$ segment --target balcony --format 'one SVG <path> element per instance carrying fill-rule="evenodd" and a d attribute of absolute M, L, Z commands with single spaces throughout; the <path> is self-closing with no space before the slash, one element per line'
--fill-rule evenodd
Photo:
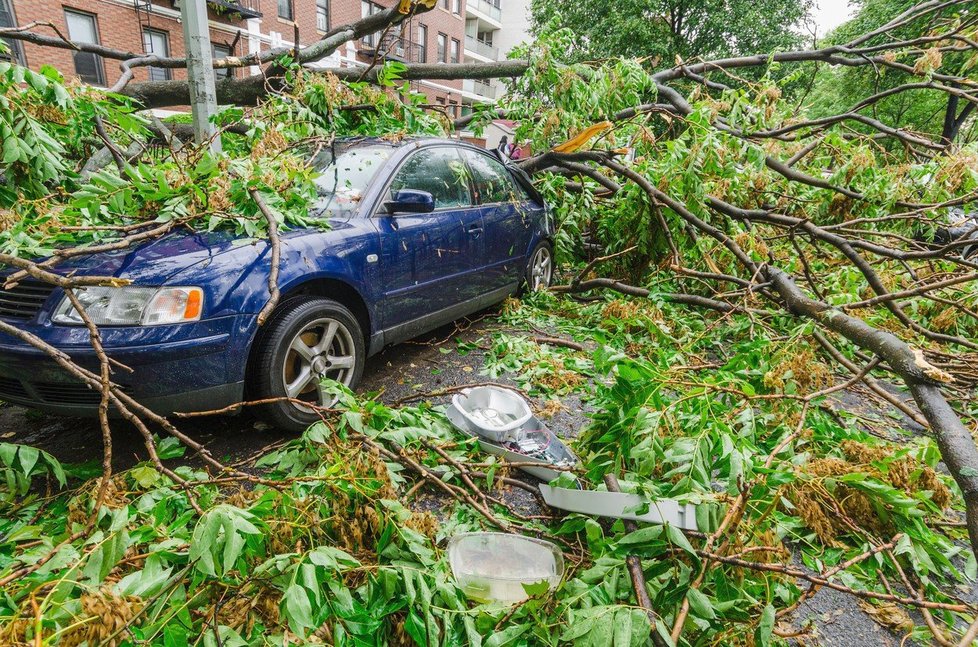
<path fill-rule="evenodd" d="M 494 61 L 498 59 L 499 52 L 498 48 L 469 35 L 465 36 L 465 48 L 471 52 Z"/>
<path fill-rule="evenodd" d="M 258 18 L 263 17 L 260 8 L 260 0 L 207 0 L 207 4 L 213 8 L 217 13 L 230 15 L 232 16 L 236 15 L 243 19 Z M 179 5 L 179 2 L 174 2 L 175 7 Z"/>
<path fill-rule="evenodd" d="M 378 34 L 369 35 L 361 39 L 361 53 L 369 57 L 378 56 L 386 60 L 394 60 L 402 62 L 423 62 L 426 57 L 425 48 L 410 40 L 389 32 L 377 46 Z"/>
<path fill-rule="evenodd" d="M 484 16 L 498 24 L 501 22 L 501 10 L 498 1 L 494 2 L 487 0 L 470 0 L 466 3 L 466 7 Z"/>
<path fill-rule="evenodd" d="M 495 87 L 488 81 L 472 79 L 463 80 L 463 91 L 474 94 L 490 100 L 494 100 L 496 94 Z"/>

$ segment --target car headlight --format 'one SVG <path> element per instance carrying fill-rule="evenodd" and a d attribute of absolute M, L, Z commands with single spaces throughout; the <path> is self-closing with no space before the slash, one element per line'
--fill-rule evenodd
<path fill-rule="evenodd" d="M 97 325 L 115 326 L 130 325 L 153 325 L 179 323 L 199 320 L 203 309 L 203 291 L 197 287 L 140 287 L 136 286 L 116 287 L 93 286 L 74 289 L 74 294 L 93 323 Z M 66 295 L 53 314 L 52 321 L 59 324 L 83 325 L 84 321 Z"/>

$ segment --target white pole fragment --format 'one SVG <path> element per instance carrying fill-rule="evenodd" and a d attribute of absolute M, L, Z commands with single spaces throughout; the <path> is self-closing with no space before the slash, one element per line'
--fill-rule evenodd
<path fill-rule="evenodd" d="M 211 118 L 217 113 L 215 82 L 212 64 L 212 51 L 209 33 L 207 10 L 205 0 L 182 0 L 181 9 L 187 64 L 188 81 L 190 92 L 193 128 L 196 142 L 200 144 L 209 141 L 212 152 L 217 153 L 221 152 L 221 142 Z"/>

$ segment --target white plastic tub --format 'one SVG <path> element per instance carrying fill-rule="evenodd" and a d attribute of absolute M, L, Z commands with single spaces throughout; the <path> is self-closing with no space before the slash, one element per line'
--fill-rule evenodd
<path fill-rule="evenodd" d="M 508 389 L 491 386 L 484 386 L 468 389 L 454 396 L 452 402 L 469 423 L 481 435 L 497 442 L 509 439 L 513 432 L 523 426 L 533 415 L 529 405 L 520 395 Z"/>
<path fill-rule="evenodd" d="M 529 598 L 523 586 L 546 582 L 551 590 L 558 585 L 563 575 L 564 567 L 562 553 L 555 545 L 547 541 L 505 533 L 459 533 L 448 542 L 449 561 L 456 581 L 467 597 L 478 602 L 489 603 L 516 604 Z"/>

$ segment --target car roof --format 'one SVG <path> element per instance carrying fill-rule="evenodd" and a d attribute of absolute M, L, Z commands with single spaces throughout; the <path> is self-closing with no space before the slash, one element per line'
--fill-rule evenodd
<path fill-rule="evenodd" d="M 393 140 L 388 138 L 375 136 L 365 137 L 352 136 L 336 138 L 336 143 L 352 146 L 387 146 L 393 148 L 399 148 L 410 145 L 429 144 L 437 144 L 457 146 L 488 152 L 488 150 L 474 145 L 464 140 L 430 136 L 408 136 Z"/>

